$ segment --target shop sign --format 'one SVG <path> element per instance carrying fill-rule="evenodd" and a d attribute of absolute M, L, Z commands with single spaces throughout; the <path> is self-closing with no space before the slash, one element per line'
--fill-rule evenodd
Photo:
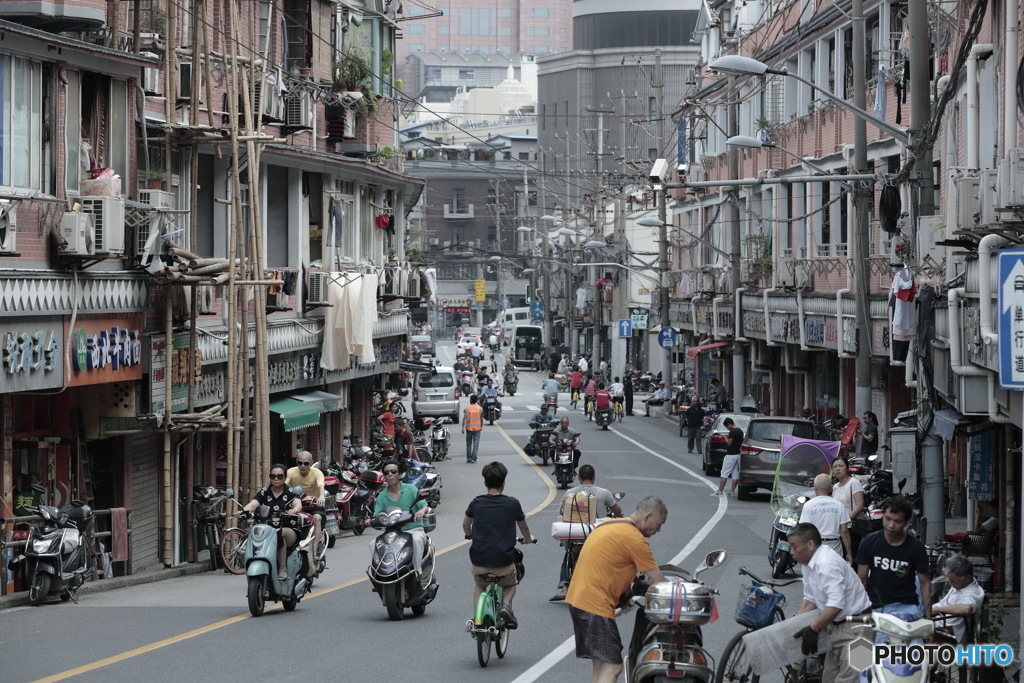
<path fill-rule="evenodd" d="M 77 320 L 71 335 L 71 387 L 142 379 L 142 343 L 143 315 L 136 314 L 123 317 L 99 317 Z"/>
<path fill-rule="evenodd" d="M 969 438 L 969 453 L 970 471 L 968 477 L 968 498 L 972 500 L 991 501 L 995 495 L 993 478 L 994 479 L 991 438 L 991 434 L 980 434 Z"/>
<path fill-rule="evenodd" d="M 820 345 L 824 344 L 825 332 L 825 321 L 818 319 L 807 319 L 805 322 L 805 342 Z"/>
<path fill-rule="evenodd" d="M 0 389 L 2 393 L 57 388 L 62 386 L 64 373 L 63 358 L 64 335 L 63 318 L 43 318 L 32 322 L 20 321 L 0 326 L 0 338 L 3 344 L 3 369 Z"/>
<path fill-rule="evenodd" d="M 787 338 L 788 330 L 788 319 L 784 317 L 772 317 L 770 320 L 771 335 L 773 339 L 784 340 Z"/>
<path fill-rule="evenodd" d="M 640 330 L 648 329 L 648 312 L 646 309 L 638 308 L 633 308 L 631 312 L 632 323 L 633 329 Z"/>
<path fill-rule="evenodd" d="M 202 363 L 202 354 L 200 349 L 192 349 L 189 345 L 190 337 L 188 331 L 174 335 L 170 349 L 163 334 L 154 334 L 150 336 L 150 403 L 152 412 L 162 414 L 166 412 L 165 397 L 166 383 L 171 382 L 172 405 L 171 412 L 182 412 L 188 408 L 188 389 L 191 384 L 198 386 L 203 382 Z M 191 357 L 195 357 L 196 373 L 194 377 L 189 373 Z M 197 398 L 195 404 L 200 405 Z"/>
<path fill-rule="evenodd" d="M 838 332 L 836 322 L 828 322 L 825 324 L 824 337 L 826 342 L 833 343 L 838 343 Z"/>
<path fill-rule="evenodd" d="M 731 311 L 718 311 L 717 328 L 720 330 L 726 330 L 731 332 L 733 325 L 733 315 Z"/>

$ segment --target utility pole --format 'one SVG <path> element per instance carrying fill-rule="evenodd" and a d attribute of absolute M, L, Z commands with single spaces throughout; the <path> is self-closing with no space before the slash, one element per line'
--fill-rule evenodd
<path fill-rule="evenodd" d="M 738 191 L 734 188 L 729 190 L 726 206 L 728 224 L 730 228 L 730 279 L 733 296 L 739 299 L 741 284 L 740 260 L 741 250 L 741 225 L 737 199 Z M 733 409 L 738 410 L 746 393 L 744 348 L 741 342 L 734 340 L 732 346 L 732 377 Z M 739 134 L 739 104 L 730 104 L 727 113 L 728 118 L 727 123 L 730 138 Z M 729 148 L 729 170 L 731 179 L 739 179 L 739 149 L 732 144 Z M 737 300 L 733 309 L 735 315 L 742 315 L 742 302 Z M 733 329 L 740 329 L 740 320 L 735 320 Z"/>
<path fill-rule="evenodd" d="M 855 407 L 859 416 L 871 409 L 871 344 L 872 334 L 870 314 L 869 286 L 870 252 L 870 226 L 868 215 L 871 198 L 868 183 L 857 181 L 854 186 L 855 259 L 855 322 L 857 333 L 855 368 Z M 856 56 L 863 55 L 866 47 L 863 0 L 852 0 L 851 8 L 853 36 L 853 71 L 854 105 L 864 111 L 866 100 L 865 60 Z M 855 173 L 865 173 L 867 166 L 866 121 L 858 115 L 853 121 L 854 135 L 854 157 Z"/>
<path fill-rule="evenodd" d="M 624 375 L 628 354 L 628 340 L 613 333 L 611 341 L 612 346 L 610 364 L 612 371 L 610 376 L 620 376 Z M 632 290 L 632 279 L 628 277 L 622 279 L 619 290 L 614 300 L 611 315 L 613 321 L 628 317 L 628 305 Z M 626 97 L 624 91 L 620 90 L 617 109 L 620 123 L 619 128 L 619 138 L 623 156 L 619 166 L 620 175 L 624 169 L 626 161 L 627 118 L 626 105 Z M 615 237 L 614 245 L 625 248 L 626 244 L 626 236 L 625 223 L 627 209 L 625 199 L 620 192 L 617 202 L 617 212 L 615 225 L 613 231 Z"/>
<path fill-rule="evenodd" d="M 542 238 L 543 242 L 543 251 L 545 259 L 545 267 L 543 271 L 543 299 L 541 299 L 543 306 L 543 344 L 552 345 L 552 328 L 551 321 L 553 306 L 553 298 L 551 294 L 550 269 L 551 246 L 548 230 L 544 230 Z M 539 180 L 539 190 L 540 206 L 542 213 L 546 214 L 547 210 L 546 176 L 545 155 L 544 150 L 540 149 L 540 168 L 541 176 Z"/>
<path fill-rule="evenodd" d="M 662 329 L 670 327 L 669 287 L 671 280 L 669 273 L 667 200 L 668 194 L 664 184 L 664 180 L 658 196 L 658 216 L 660 223 L 658 230 L 660 280 L 659 295 L 659 313 Z M 658 153 L 665 141 L 663 99 L 664 78 L 661 51 L 655 49 L 655 80 L 653 86 L 656 96 L 656 110 L 658 121 Z M 662 348 L 662 377 L 668 387 L 672 387 L 671 349 Z"/>
<path fill-rule="evenodd" d="M 566 311 L 566 324 L 567 328 L 566 337 L 566 343 L 570 342 L 570 356 L 576 354 L 579 350 L 579 332 L 576 328 L 575 323 L 574 293 L 572 289 L 572 269 L 566 263 L 566 285 L 565 289 Z M 569 165 L 571 157 L 571 142 L 568 127 L 565 134 L 566 157 L 566 170 L 565 183 L 568 199 L 568 208 L 570 212 L 574 212 L 573 193 L 573 187 L 570 181 Z"/>

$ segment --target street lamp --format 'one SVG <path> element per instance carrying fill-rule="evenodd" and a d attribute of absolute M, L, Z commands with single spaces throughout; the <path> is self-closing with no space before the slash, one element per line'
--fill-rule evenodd
<path fill-rule="evenodd" d="M 751 136 L 737 135 L 727 139 L 725 143 L 728 146 L 757 149 L 760 148 L 769 148 L 778 149 L 813 170 L 823 175 L 829 175 L 829 171 L 821 167 L 785 148 L 780 145 L 762 140 Z M 852 190 L 852 186 L 848 183 L 841 181 L 835 181 L 842 187 Z"/>
<path fill-rule="evenodd" d="M 795 73 L 790 72 L 786 69 L 772 69 L 765 64 L 755 59 L 739 55 L 728 55 L 719 58 L 709 64 L 708 69 L 729 75 L 744 75 L 761 77 L 766 74 L 787 76 L 796 80 L 811 88 L 836 104 L 891 135 L 905 145 L 909 145 L 909 136 L 902 130 L 826 90 L 821 88 L 811 81 Z"/>

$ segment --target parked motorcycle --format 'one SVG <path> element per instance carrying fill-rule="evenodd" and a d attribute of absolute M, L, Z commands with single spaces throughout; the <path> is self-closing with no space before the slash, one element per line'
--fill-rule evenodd
<path fill-rule="evenodd" d="M 301 598 L 311 590 L 313 579 L 318 573 L 314 555 L 311 521 L 307 515 L 300 515 L 298 532 L 300 540 L 296 548 L 292 549 L 286 557 L 286 578 L 282 581 L 279 577 L 278 561 L 279 527 L 284 516 L 278 512 L 272 513 L 269 506 L 260 506 L 252 515 L 254 523 L 250 525 L 247 534 L 245 561 L 247 580 L 247 596 L 250 613 L 255 617 L 262 616 L 267 601 L 275 602 L 280 601 L 286 611 L 294 610 Z M 296 494 L 301 496 L 301 488 L 296 486 Z"/>
<path fill-rule="evenodd" d="M 847 616 L 846 621 L 855 625 L 862 624 L 869 630 L 886 635 L 893 647 L 906 648 L 916 641 L 926 641 L 934 637 L 941 639 L 952 646 L 957 644 L 956 638 L 951 634 L 935 628 L 935 622 L 931 619 L 914 619 L 914 615 L 901 612 L 891 614 L 878 611 L 863 616 Z M 874 663 L 867 669 L 861 673 L 860 680 L 870 683 L 926 683 L 936 677 L 931 674 L 942 675 L 942 680 L 946 680 L 945 673 L 938 664 L 931 667 L 926 663 L 909 664 L 905 662 L 893 663 L 891 659 L 887 658 L 878 663 Z"/>
<path fill-rule="evenodd" d="M 51 594 L 58 594 L 62 601 L 73 600 L 77 603 L 76 594 L 91 570 L 86 533 L 94 518 L 91 507 L 78 499 L 59 508 L 41 503 L 25 508 L 43 518 L 42 526 L 33 526 L 22 555 L 12 560 L 9 567 L 13 572 L 22 561 L 26 562 L 26 576 L 30 577 L 29 602 L 37 607 Z M 47 490 L 35 483 L 32 488 L 41 502 Z"/>
<path fill-rule="evenodd" d="M 594 418 L 595 423 L 604 430 L 608 430 L 613 418 L 612 408 L 603 408 L 601 409 L 595 409 Z"/>
<path fill-rule="evenodd" d="M 544 466 L 548 465 L 548 461 L 554 459 L 554 434 L 557 424 L 553 422 L 546 424 L 540 424 L 536 422 L 530 422 L 530 427 L 538 433 L 535 442 L 535 451 L 532 455 L 536 457 L 540 457 Z"/>
<path fill-rule="evenodd" d="M 566 489 L 570 487 L 575 478 L 575 471 L 573 466 L 574 446 L 574 439 L 570 438 L 565 438 L 556 440 L 554 459 L 556 480 L 561 488 Z"/>
<path fill-rule="evenodd" d="M 482 396 L 483 417 L 487 420 L 490 425 L 493 425 L 496 420 L 500 419 L 502 410 L 501 404 L 498 400 L 497 396 Z"/>
<path fill-rule="evenodd" d="M 339 483 L 336 501 L 340 516 L 339 525 L 342 530 L 352 530 L 355 535 L 361 535 L 372 519 L 377 495 L 384 485 L 383 474 L 378 470 L 364 469 L 360 471 L 343 469 L 333 461 L 328 471 L 338 477 Z"/>
<path fill-rule="evenodd" d="M 428 536 L 425 545 L 420 577 L 416 576 L 412 555 L 413 541 L 410 533 L 401 531 L 402 527 L 413 520 L 413 514 L 398 507 L 388 507 L 373 519 L 372 527 L 383 531 L 375 541 L 370 564 L 366 572 L 372 585 L 372 590 L 378 593 L 390 619 L 395 622 L 404 618 L 404 608 L 409 607 L 415 615 L 422 615 L 437 593 L 438 585 L 434 577 L 434 547 Z M 432 530 L 430 523 L 425 523 L 424 528 Z M 425 519 L 432 517 L 429 512 Z"/>
<path fill-rule="evenodd" d="M 441 477 L 436 468 L 422 461 L 404 460 L 402 464 L 406 468 L 403 478 L 403 482 L 416 486 L 420 494 L 431 508 L 435 508 L 441 503 Z"/>
<path fill-rule="evenodd" d="M 660 568 L 668 580 L 650 585 L 643 594 L 634 596 L 630 602 L 639 607 L 624 664 L 625 683 L 652 683 L 669 680 L 712 681 L 714 657 L 703 648 L 701 626 L 713 619 L 715 590 L 699 581 L 699 576 L 709 569 L 723 564 L 727 556 L 725 550 L 716 550 L 708 554 L 691 576 L 686 570 L 673 565 L 662 565 Z M 641 589 L 648 584 L 639 581 Z"/>
<path fill-rule="evenodd" d="M 788 539 L 788 532 L 798 523 L 803 506 L 808 498 L 797 494 L 791 494 L 780 499 L 776 505 L 776 512 L 772 525 L 768 548 L 769 552 L 769 561 L 773 569 L 771 577 L 778 579 L 785 575 L 795 564 Z"/>

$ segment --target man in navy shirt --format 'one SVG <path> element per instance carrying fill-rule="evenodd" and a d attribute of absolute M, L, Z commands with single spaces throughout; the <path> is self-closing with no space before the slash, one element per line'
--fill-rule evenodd
<path fill-rule="evenodd" d="M 499 577 L 498 583 L 503 589 L 503 602 L 500 613 L 509 629 L 515 629 L 518 625 L 511 608 L 511 602 L 515 594 L 517 580 L 515 560 L 516 526 L 520 530 L 525 544 L 533 542 L 520 502 L 515 497 L 506 496 L 503 492 L 508 470 L 501 462 L 495 461 L 484 466 L 482 472 L 487 493 L 473 499 L 466 510 L 463 527 L 466 538 L 472 540 L 469 552 L 475 586 L 473 607 L 487 586 L 486 576 L 490 573 Z"/>

